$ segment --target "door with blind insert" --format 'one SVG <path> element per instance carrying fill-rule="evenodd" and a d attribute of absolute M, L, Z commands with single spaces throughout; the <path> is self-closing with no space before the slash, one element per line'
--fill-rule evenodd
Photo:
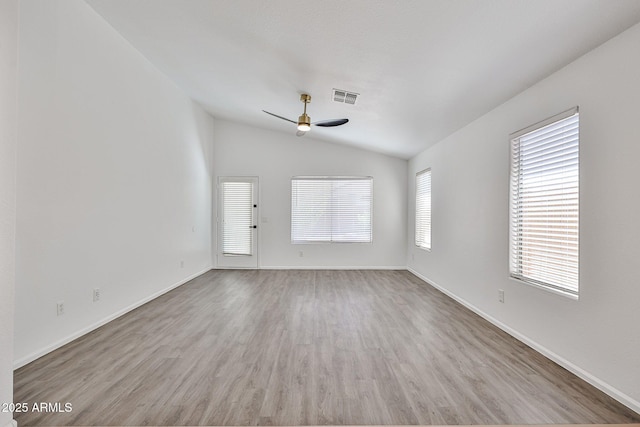
<path fill-rule="evenodd" d="M 218 250 L 217 259 L 218 267 L 229 268 L 258 268 L 257 251 L 258 187 L 258 177 L 220 177 L 218 184 L 219 203 L 218 216 Z"/>

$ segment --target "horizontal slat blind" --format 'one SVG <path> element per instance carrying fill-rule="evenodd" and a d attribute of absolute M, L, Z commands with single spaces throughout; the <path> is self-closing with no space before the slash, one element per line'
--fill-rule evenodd
<path fill-rule="evenodd" d="M 511 225 L 510 272 L 513 277 L 529 282 L 558 290 L 577 297 L 579 289 L 579 114 L 573 114 L 512 139 L 511 180 Z"/>
<path fill-rule="evenodd" d="M 336 242 L 372 242 L 372 178 L 368 177 L 293 177 L 292 181 L 291 236 L 293 243 L 321 242 L 329 243 Z"/>
<path fill-rule="evenodd" d="M 416 195 L 415 240 L 415 244 L 420 247 L 427 249 L 431 249 L 431 168 L 420 172 L 416 176 Z"/>
<path fill-rule="evenodd" d="M 252 255 L 253 221 L 253 186 L 251 182 L 226 182 L 222 182 L 223 238 L 223 254 L 228 255 Z"/>

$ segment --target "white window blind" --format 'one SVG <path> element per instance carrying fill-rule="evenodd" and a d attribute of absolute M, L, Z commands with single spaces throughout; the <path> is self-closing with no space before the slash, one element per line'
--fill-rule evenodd
<path fill-rule="evenodd" d="M 223 239 L 223 254 L 228 255 L 252 255 L 253 222 L 253 186 L 251 182 L 222 182 Z"/>
<path fill-rule="evenodd" d="M 291 235 L 293 243 L 323 242 L 327 243 L 340 242 L 372 242 L 372 177 L 293 177 L 292 182 Z"/>
<path fill-rule="evenodd" d="M 511 136 L 510 249 L 510 273 L 512 277 L 537 285 L 552 289 L 577 298 L 579 289 L 579 111 L 575 108 Z"/>
<path fill-rule="evenodd" d="M 427 249 L 431 249 L 431 168 L 416 174 L 416 201 L 415 224 L 415 244 L 419 247 Z"/>

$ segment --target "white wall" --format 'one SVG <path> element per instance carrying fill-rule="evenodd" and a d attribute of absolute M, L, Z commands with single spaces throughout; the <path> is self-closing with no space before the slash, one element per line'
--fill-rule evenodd
<path fill-rule="evenodd" d="M 0 296 L 0 404 L 13 401 L 13 332 L 15 257 L 15 236 L 16 150 L 17 77 L 18 51 L 18 0 L 0 0 Z M 11 413 L 0 412 L 0 426 L 8 425 L 12 419 Z"/>
<path fill-rule="evenodd" d="M 290 136 L 284 134 L 221 120 L 215 120 L 214 166 L 215 176 L 258 176 L 260 191 L 260 216 L 267 219 L 267 223 L 259 223 L 259 262 L 261 268 L 322 268 L 406 268 L 406 183 L 407 161 L 379 154 L 320 141 L 312 138 L 312 132 L 301 138 L 295 136 L 295 127 Z M 298 175 L 334 175 L 373 176 L 374 199 L 373 214 L 373 244 L 315 244 L 297 245 L 291 244 L 290 235 L 291 178 Z M 299 257 L 299 251 L 304 251 L 304 257 Z"/>
<path fill-rule="evenodd" d="M 20 8 L 19 111 L 17 209 L 15 361 L 19 366 L 165 290 L 211 267 L 211 176 L 210 163 L 214 120 L 180 91 L 82 1 L 23 0 Z M 97 304 L 92 301 L 92 288 L 101 288 L 102 298 Z M 64 300 L 66 314 L 56 316 L 56 303 Z"/>
<path fill-rule="evenodd" d="M 636 410 L 640 412 L 640 289 L 636 267 L 640 258 L 640 197 L 637 165 L 640 154 L 640 134 L 637 123 L 640 116 L 640 24 L 613 39 L 412 159 L 408 171 L 409 196 L 408 263 L 412 270 L 443 289 Z M 576 105 L 580 107 L 581 204 L 580 255 L 580 298 L 576 301 L 508 279 L 508 236 L 509 134 Z M 432 166 L 433 249 L 430 253 L 414 247 L 415 172 Z M 505 304 L 498 303 L 498 289 L 505 289 Z"/>

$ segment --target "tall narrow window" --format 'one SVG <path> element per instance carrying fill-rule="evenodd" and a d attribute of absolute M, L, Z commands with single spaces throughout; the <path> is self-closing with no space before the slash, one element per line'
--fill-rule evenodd
<path fill-rule="evenodd" d="M 223 254 L 228 255 L 252 255 L 253 223 L 253 184 L 250 182 L 239 182 L 225 181 L 221 183 L 222 192 L 223 248 Z"/>
<path fill-rule="evenodd" d="M 320 242 L 327 243 L 342 242 L 359 243 L 372 241 L 372 177 L 294 177 L 291 184 L 292 188 L 291 217 L 291 238 L 293 243 L 303 243 Z"/>
<path fill-rule="evenodd" d="M 416 201 L 415 224 L 415 242 L 416 246 L 426 249 L 431 249 L 431 169 L 427 169 L 416 174 Z"/>
<path fill-rule="evenodd" d="M 579 116 L 577 107 L 512 135 L 511 140 L 510 241 L 510 275 L 525 282 L 558 291 L 563 294 L 577 298 L 579 290 Z"/>

